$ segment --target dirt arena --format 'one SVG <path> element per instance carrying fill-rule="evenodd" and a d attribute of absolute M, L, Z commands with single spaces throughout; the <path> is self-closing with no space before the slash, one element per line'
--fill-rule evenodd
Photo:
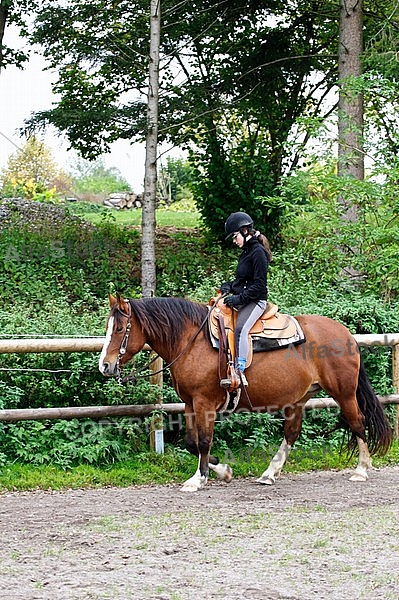
<path fill-rule="evenodd" d="M 234 480 L 230 485 L 211 480 L 206 489 L 193 494 L 182 493 L 178 485 L 0 494 L 0 599 L 5 600 L 101 600 L 154 599 L 161 600 L 278 600 L 294 600 L 399 599 L 399 466 L 372 471 L 366 484 L 349 482 L 349 471 L 335 472 L 331 471 L 282 476 L 274 487 L 261 486 L 251 479 Z"/>

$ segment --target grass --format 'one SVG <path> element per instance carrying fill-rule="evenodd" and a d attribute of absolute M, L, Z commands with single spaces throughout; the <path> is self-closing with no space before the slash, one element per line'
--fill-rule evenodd
<path fill-rule="evenodd" d="M 128 461 L 107 466 L 79 465 L 68 470 L 49 465 L 36 467 L 25 464 L 15 464 L 4 466 L 0 472 L 0 492 L 13 491 L 74 489 L 111 486 L 124 487 L 132 485 L 141 485 L 181 483 L 193 475 L 197 467 L 197 459 L 186 452 L 172 447 L 167 447 L 164 455 L 148 452 L 139 454 Z M 293 452 L 284 468 L 284 472 L 297 473 L 320 469 L 334 469 L 339 470 L 354 466 L 357 457 L 349 459 L 335 448 L 314 448 L 303 450 L 298 445 L 298 450 Z M 258 477 L 266 469 L 270 457 L 256 451 L 241 453 L 229 453 L 228 459 L 232 467 L 235 477 Z M 399 464 L 399 440 L 395 440 L 387 456 L 373 459 L 373 466 L 380 467 Z"/>
<path fill-rule="evenodd" d="M 106 220 L 113 221 L 116 225 L 125 226 L 137 227 L 141 226 L 142 214 L 142 209 L 117 210 L 106 208 L 99 205 L 81 202 L 68 205 L 69 210 L 74 214 L 96 225 Z M 191 211 L 164 209 L 161 208 L 156 210 L 156 221 L 158 226 L 163 227 L 188 228 L 197 228 L 200 224 L 200 214 L 195 211 Z"/>

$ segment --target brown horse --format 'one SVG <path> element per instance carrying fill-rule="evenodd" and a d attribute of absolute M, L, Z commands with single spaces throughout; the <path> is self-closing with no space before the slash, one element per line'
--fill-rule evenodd
<path fill-rule="evenodd" d="M 340 406 L 342 418 L 359 449 L 359 461 L 351 480 L 364 481 L 368 478 L 367 471 L 371 466 L 370 453 L 385 453 L 391 444 L 392 433 L 380 403 L 368 380 L 355 339 L 345 327 L 332 319 L 315 315 L 297 316 L 307 341 L 299 346 L 254 354 L 252 365 L 246 371 L 248 382 L 247 393 L 241 393 L 238 409 L 261 412 L 282 410 L 285 419 L 284 439 L 278 451 L 258 481 L 264 484 L 273 484 L 301 430 L 304 405 L 317 389 L 324 389 Z M 147 344 L 169 364 L 175 390 L 184 402 L 187 431 L 187 449 L 200 458 L 196 474 L 184 483 L 183 491 L 196 491 L 207 484 L 209 468 L 215 471 L 218 477 L 229 482 L 232 478 L 231 468 L 210 454 L 216 413 L 226 404 L 226 391 L 220 387 L 218 371 L 218 353 L 211 346 L 207 324 L 209 308 L 205 305 L 178 298 L 157 298 L 134 300 L 125 300 L 117 294 L 117 298 L 110 296 L 111 313 L 108 320 L 106 337 L 99 361 L 99 370 L 106 376 L 113 376 L 119 373 L 119 366 L 127 362 Z"/>

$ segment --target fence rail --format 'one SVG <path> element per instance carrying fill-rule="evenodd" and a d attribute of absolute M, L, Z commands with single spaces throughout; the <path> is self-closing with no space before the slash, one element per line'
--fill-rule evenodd
<path fill-rule="evenodd" d="M 184 412 L 184 403 L 171 403 L 169 404 L 123 405 L 26 409 L 8 409 L 0 410 L 0 421 L 37 420 L 51 419 L 96 418 L 127 416 L 143 416 L 148 415 L 157 410 L 162 410 L 167 413 L 176 414 Z M 105 337 L 89 337 L 85 338 L 21 339 L 0 339 L 0 354 L 13 353 L 94 352 L 100 352 L 105 341 Z M 392 379 L 394 388 L 397 393 L 386 396 L 378 396 L 382 404 L 394 404 L 399 405 L 399 333 L 391 333 L 389 334 L 376 334 L 354 335 L 356 341 L 360 347 L 370 347 L 379 346 L 392 348 Z M 338 407 L 333 398 L 312 398 L 306 404 L 304 409 L 313 409 Z M 399 411 L 395 430 L 397 436 L 399 432 Z M 146 344 L 144 350 L 152 350 Z"/>

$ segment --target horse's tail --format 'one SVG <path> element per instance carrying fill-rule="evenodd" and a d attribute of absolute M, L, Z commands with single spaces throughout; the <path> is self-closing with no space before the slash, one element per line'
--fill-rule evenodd
<path fill-rule="evenodd" d="M 389 449 L 392 442 L 393 432 L 389 424 L 382 406 L 372 387 L 367 375 L 363 361 L 361 358 L 356 394 L 358 405 L 365 418 L 366 433 L 369 450 L 371 454 L 375 454 L 384 455 Z"/>

